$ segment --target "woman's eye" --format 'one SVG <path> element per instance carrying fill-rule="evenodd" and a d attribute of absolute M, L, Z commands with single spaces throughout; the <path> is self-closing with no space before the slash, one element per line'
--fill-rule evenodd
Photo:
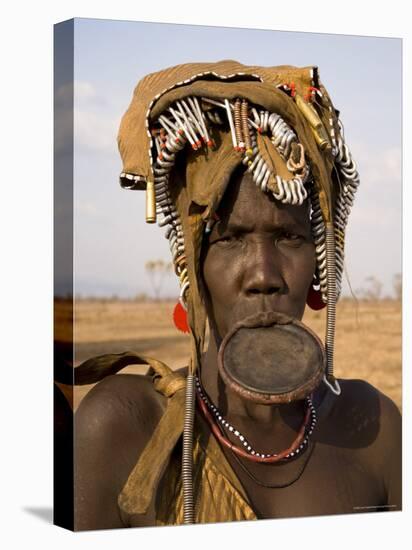
<path fill-rule="evenodd" d="M 303 243 L 304 239 L 304 237 L 303 236 L 287 232 L 278 237 L 277 240 L 293 246 L 298 246 Z"/>
<path fill-rule="evenodd" d="M 232 236 L 226 236 L 221 238 L 217 241 L 215 241 L 219 244 L 221 244 L 223 245 L 232 243 L 234 241 L 234 237 Z"/>
<path fill-rule="evenodd" d="M 239 237 L 235 235 L 227 235 L 219 238 L 210 243 L 211 244 L 215 244 L 222 247 L 229 246 L 234 244 L 239 241 Z"/>

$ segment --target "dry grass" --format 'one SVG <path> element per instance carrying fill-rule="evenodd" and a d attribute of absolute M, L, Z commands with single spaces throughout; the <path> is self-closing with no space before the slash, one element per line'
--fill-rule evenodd
<path fill-rule="evenodd" d="M 173 304 L 169 302 L 155 303 L 142 303 L 122 301 L 93 301 L 81 300 L 76 302 L 74 331 L 75 347 L 75 365 L 86 359 L 95 355 L 132 350 L 154 357 L 165 362 L 173 368 L 184 366 L 189 356 L 189 337 L 177 332 L 172 323 Z M 338 306 L 335 357 L 335 372 L 338 377 L 347 378 L 358 378 L 366 380 L 393 399 L 401 409 L 401 303 L 395 301 L 355 302 L 351 300 L 343 300 Z M 68 303 L 60 302 L 56 308 L 56 318 L 57 324 L 56 337 L 61 340 L 69 340 L 70 330 L 65 322 L 69 317 Z M 323 340 L 325 328 L 325 310 L 318 312 L 308 310 L 303 321 L 316 332 Z M 74 400 L 75 408 L 91 386 L 75 387 Z M 129 367 L 126 371 L 140 373 L 146 370 L 141 367 Z"/>

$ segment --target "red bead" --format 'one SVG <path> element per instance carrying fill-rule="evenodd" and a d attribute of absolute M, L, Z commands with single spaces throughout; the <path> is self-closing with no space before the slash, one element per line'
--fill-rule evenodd
<path fill-rule="evenodd" d="M 190 331 L 188 324 L 187 316 L 187 312 L 186 311 L 182 306 L 180 302 L 178 302 L 175 307 L 173 313 L 173 317 L 174 323 L 177 329 L 180 331 L 184 333 L 189 333 Z"/>
<path fill-rule="evenodd" d="M 319 290 L 315 290 L 312 285 L 311 285 L 308 292 L 306 302 L 308 306 L 312 309 L 316 311 L 320 310 L 326 307 L 326 303 L 323 302 L 321 292 L 319 288 Z"/>

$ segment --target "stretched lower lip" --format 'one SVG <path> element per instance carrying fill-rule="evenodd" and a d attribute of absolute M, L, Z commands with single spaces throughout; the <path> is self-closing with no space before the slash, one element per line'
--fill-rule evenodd
<path fill-rule="evenodd" d="M 274 315 L 284 315 L 292 319 L 296 319 L 297 315 L 296 308 L 287 300 L 282 300 L 280 296 L 271 298 L 263 296 L 261 299 L 257 298 L 255 299 L 239 301 L 234 307 L 232 311 L 232 315 L 229 330 L 236 325 L 250 319 L 256 318 L 256 323 L 259 323 L 260 318 L 265 319 L 265 315 L 273 314 Z"/>
<path fill-rule="evenodd" d="M 326 365 L 326 358 L 323 346 L 319 338 L 311 330 L 298 320 L 281 312 L 273 311 L 264 312 L 260 311 L 237 322 L 223 340 L 218 353 L 218 368 L 225 383 L 234 391 L 243 397 L 257 403 L 270 404 L 283 403 L 305 398 L 319 384 Z"/>
<path fill-rule="evenodd" d="M 231 332 L 237 330 L 242 327 L 247 328 L 262 327 L 269 326 L 275 323 L 278 324 L 284 324 L 291 323 L 294 318 L 290 315 L 276 310 L 270 309 L 272 310 L 263 310 L 259 311 L 247 316 L 240 320 L 235 323 L 231 329 Z"/>

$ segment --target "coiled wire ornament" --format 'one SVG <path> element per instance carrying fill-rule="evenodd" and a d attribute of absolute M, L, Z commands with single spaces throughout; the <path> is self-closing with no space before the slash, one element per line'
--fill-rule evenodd
<path fill-rule="evenodd" d="M 289 180 L 284 180 L 278 175 L 275 176 L 277 191 L 273 192 L 273 196 L 282 203 L 296 205 L 301 205 L 307 197 L 307 191 L 304 185 L 307 180 L 309 169 L 305 163 L 298 167 L 291 162 L 291 151 L 292 143 L 299 145 L 296 135 L 279 115 L 263 111 L 258 115 L 256 109 L 251 109 L 255 114 L 255 122 L 260 134 L 270 131 L 272 135 L 271 141 L 287 164 L 291 172 L 294 172 L 295 177 Z M 251 173 L 256 185 L 261 188 L 263 192 L 268 192 L 267 185 L 268 181 L 272 173 L 258 150 L 256 135 L 253 132 L 250 138 L 250 148 L 247 149 L 247 154 L 242 161 L 244 165 L 248 166 L 247 170 Z M 248 122 L 249 129 L 253 128 L 250 119 Z"/>
<path fill-rule="evenodd" d="M 193 434 L 195 403 L 195 378 L 193 374 L 188 373 L 186 380 L 186 386 L 183 435 L 182 464 L 182 470 L 183 510 L 183 518 L 184 524 L 193 524 L 195 520 L 194 511 L 193 476 Z"/>
<path fill-rule="evenodd" d="M 325 347 L 327 362 L 327 372 L 323 379 L 325 383 L 334 394 L 340 395 L 341 389 L 338 381 L 333 377 L 333 372 L 334 343 L 336 320 L 336 283 L 335 260 L 335 249 L 334 226 L 330 223 L 326 225 L 326 251 L 327 273 L 327 294 L 328 298 L 327 313 Z"/>

